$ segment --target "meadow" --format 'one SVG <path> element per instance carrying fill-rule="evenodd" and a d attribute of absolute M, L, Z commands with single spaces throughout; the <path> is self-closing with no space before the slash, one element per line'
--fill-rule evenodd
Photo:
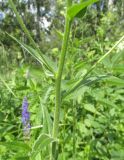
<path fill-rule="evenodd" d="M 112 0 L 68 0 L 64 1 L 58 0 L 33 1 L 25 0 L 18 1 L 12 0 L 0 1 L 0 160 L 124 160 L 124 67 L 124 4 L 123 0 L 116 1 Z"/>

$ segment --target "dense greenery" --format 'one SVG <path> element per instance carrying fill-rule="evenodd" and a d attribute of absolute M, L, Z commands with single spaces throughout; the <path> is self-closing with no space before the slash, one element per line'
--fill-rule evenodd
<path fill-rule="evenodd" d="M 0 160 L 96 160 L 123 160 L 124 158 L 124 62 L 124 4 L 123 0 L 84 0 L 76 1 L 78 0 L 57 1 L 53 0 L 49 1 L 31 0 L 0 0 L 0 52 L 1 56 L 0 61 Z M 22 118 L 28 111 L 30 115 L 30 120 L 26 125 L 30 123 L 31 127 L 25 126 L 24 120 L 22 124 Z M 29 110 L 24 113 L 24 106 L 26 109 L 27 101 Z"/>

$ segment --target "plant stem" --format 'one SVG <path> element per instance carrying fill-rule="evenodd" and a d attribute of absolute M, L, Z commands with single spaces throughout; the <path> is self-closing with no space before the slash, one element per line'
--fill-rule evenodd
<path fill-rule="evenodd" d="M 69 36 L 71 24 L 71 22 L 68 17 L 67 15 L 67 11 L 66 10 L 65 26 L 65 28 L 63 40 L 61 52 L 59 63 L 58 71 L 56 75 L 56 79 L 55 90 L 56 94 L 55 92 L 55 110 L 54 115 L 53 132 L 53 138 L 56 139 L 57 139 L 58 136 L 59 124 L 60 106 L 61 108 L 61 82 L 63 70 L 65 59 L 68 43 Z M 56 158 L 57 156 L 57 144 L 55 141 L 52 145 L 52 158 L 50 159 L 54 160 L 58 158 Z M 69 5 L 70 7 L 70 2 L 72 1 L 68 0 L 67 3 L 67 9 L 68 7 Z"/>

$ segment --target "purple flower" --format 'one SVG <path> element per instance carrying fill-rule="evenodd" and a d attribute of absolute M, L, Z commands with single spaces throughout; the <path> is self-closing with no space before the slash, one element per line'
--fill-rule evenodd
<path fill-rule="evenodd" d="M 26 97 L 24 97 L 22 105 L 22 120 L 24 135 L 25 137 L 29 136 L 30 132 L 30 127 L 31 129 L 30 124 L 30 113 L 28 111 L 28 102 Z"/>

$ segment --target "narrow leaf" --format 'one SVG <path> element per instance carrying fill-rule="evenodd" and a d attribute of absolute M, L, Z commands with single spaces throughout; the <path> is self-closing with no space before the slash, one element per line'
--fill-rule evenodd
<path fill-rule="evenodd" d="M 93 84 L 98 81 L 102 80 L 110 76 L 108 75 L 101 75 L 101 76 L 86 78 L 88 79 L 83 79 L 83 78 L 74 83 L 74 85 L 66 91 L 66 92 L 63 96 L 64 98 L 73 92 L 81 87 L 85 86 L 89 86 Z"/>
<path fill-rule="evenodd" d="M 18 22 L 20 25 L 22 29 L 25 33 L 33 46 L 33 48 L 37 49 L 38 52 L 41 53 L 42 60 L 45 65 L 47 68 L 48 69 L 52 72 L 54 71 L 52 69 L 49 65 L 49 64 L 44 57 L 43 54 L 37 46 L 37 45 L 31 36 L 23 21 L 16 8 L 12 0 L 9 0 L 9 3 L 15 14 Z"/>
<path fill-rule="evenodd" d="M 31 47 L 32 46 L 27 45 L 22 42 L 18 40 L 14 37 L 13 36 L 7 33 L 7 35 L 9 35 L 9 37 L 10 37 L 15 41 L 23 48 L 37 60 L 42 66 L 43 63 L 50 72 L 52 71 L 52 73 L 56 72 L 54 71 L 57 70 L 56 64 L 53 64 L 55 63 L 51 61 L 46 55 L 42 55 L 41 57 L 41 55 L 38 51 L 38 50 Z M 49 65 L 46 64 L 49 63 Z"/>

